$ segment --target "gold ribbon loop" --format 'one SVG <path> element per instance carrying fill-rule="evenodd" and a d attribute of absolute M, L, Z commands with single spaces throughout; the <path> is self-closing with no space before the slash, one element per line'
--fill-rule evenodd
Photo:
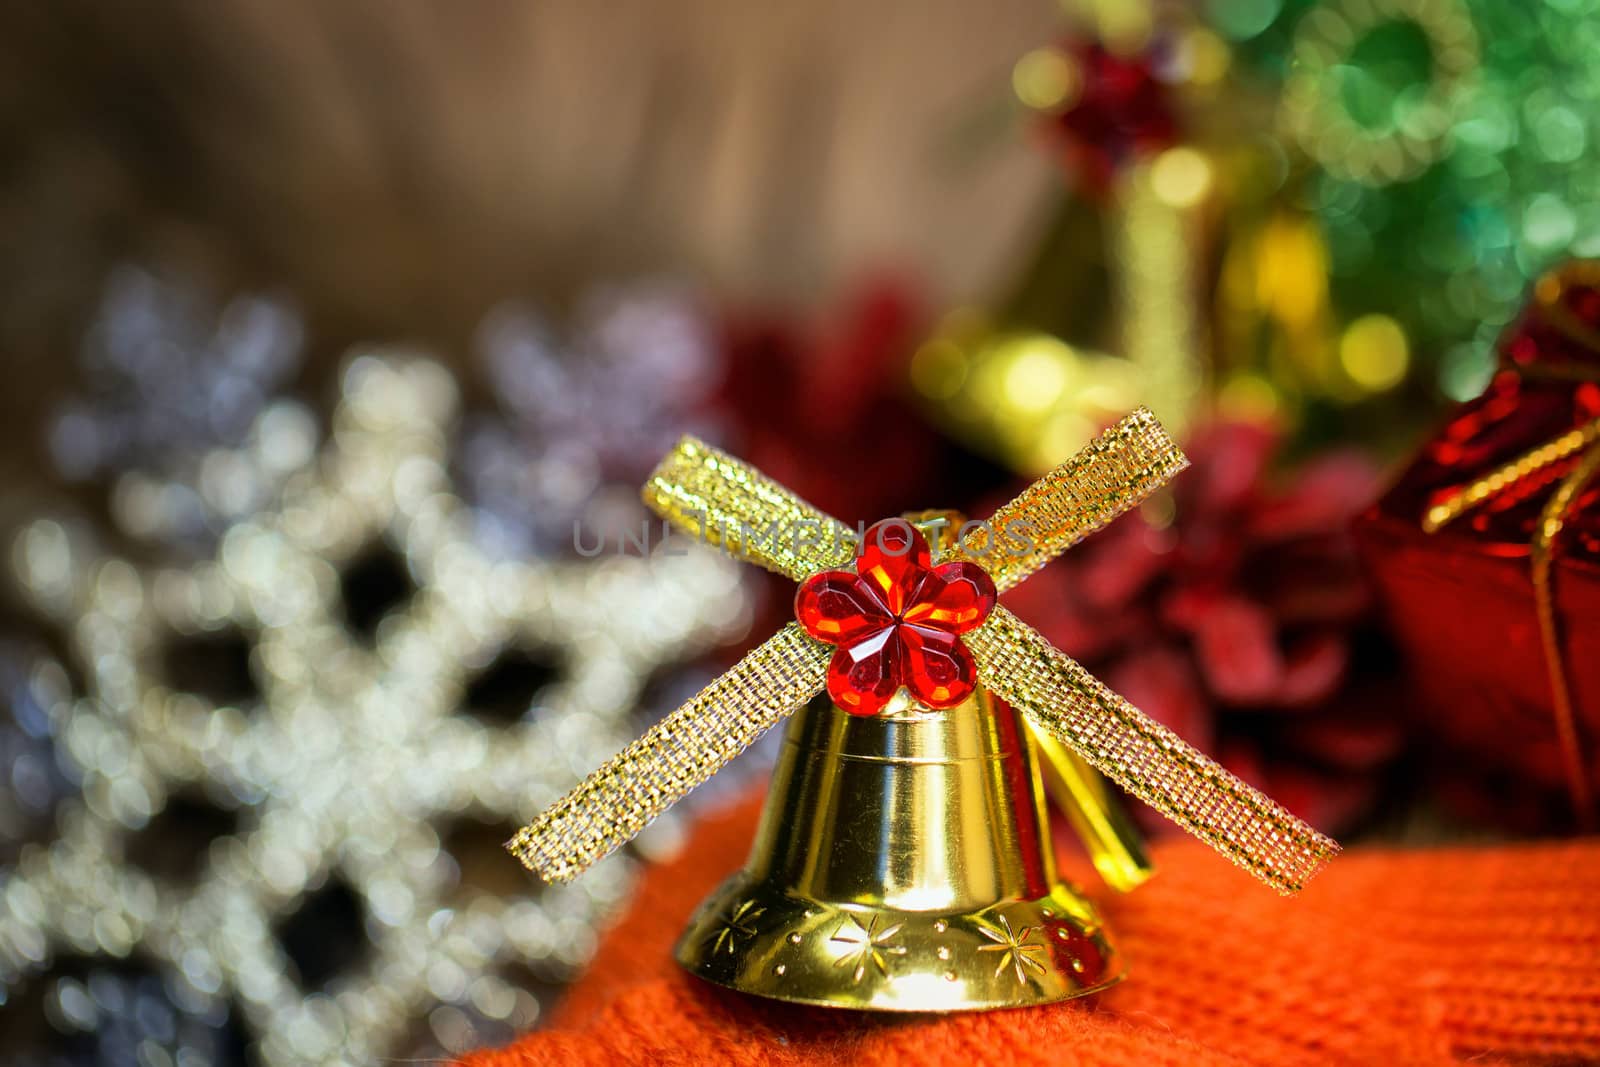
<path fill-rule="evenodd" d="M 997 608 L 986 625 L 965 638 L 987 686 L 1079 753 L 1091 766 L 1268 885 L 1286 894 L 1298 891 L 1339 849 L 1338 845 L 1123 700 L 1004 607 Z"/>
<path fill-rule="evenodd" d="M 797 581 L 819 571 L 841 567 L 853 560 L 854 532 L 749 465 L 693 437 L 685 436 L 652 473 L 641 493 L 644 503 L 684 532 Z"/>
<path fill-rule="evenodd" d="M 550 882 L 567 882 L 615 850 L 816 694 L 823 686 L 831 650 L 807 637 L 797 624 L 790 623 L 631 744 L 511 839 L 506 846 L 521 862 Z"/>
<path fill-rule="evenodd" d="M 951 555 L 982 564 L 1002 592 L 1020 583 L 1060 554 L 1133 507 L 1187 466 L 1188 460 L 1151 411 L 1141 407 L 1104 432 L 1069 459 L 1029 486 L 1023 493 L 997 510 L 983 527 L 970 532 Z"/>

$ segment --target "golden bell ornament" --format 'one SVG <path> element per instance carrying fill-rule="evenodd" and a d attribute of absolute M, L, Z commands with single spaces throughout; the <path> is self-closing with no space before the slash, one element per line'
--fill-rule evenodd
<path fill-rule="evenodd" d="M 1084 839 L 1097 869 L 1113 888 L 1132 888 L 1150 871 L 1127 825 L 1109 802 L 1106 779 L 1151 805 L 1274 890 L 1293 894 L 1339 851 L 1337 845 L 1137 710 L 997 601 L 998 596 L 1154 491 L 1187 462 L 1152 414 L 1137 410 L 981 522 L 941 512 L 888 520 L 856 533 L 733 457 L 688 437 L 661 462 L 643 492 L 647 502 L 676 526 L 799 582 L 794 618 L 519 831 L 507 847 L 549 882 L 568 881 L 607 856 L 772 727 L 791 719 L 750 861 L 703 905 L 679 943 L 677 957 L 693 974 L 734 989 L 793 1002 L 886 1011 L 946 1011 L 1038 1005 L 1091 992 L 1119 980 L 1123 969 L 1090 902 L 1057 876 L 1044 804 L 1048 790 Z"/>
<path fill-rule="evenodd" d="M 1093 904 L 1056 874 L 1039 760 L 1021 715 L 981 689 L 958 707 L 938 712 L 903 697 L 877 717 L 852 716 L 823 698 L 791 717 L 749 861 L 702 904 L 676 947 L 677 960 L 697 977 L 747 993 L 807 1004 L 885 1011 L 953 1011 L 1043 1004 L 1092 992 L 1117 982 L 1124 973 Z"/>

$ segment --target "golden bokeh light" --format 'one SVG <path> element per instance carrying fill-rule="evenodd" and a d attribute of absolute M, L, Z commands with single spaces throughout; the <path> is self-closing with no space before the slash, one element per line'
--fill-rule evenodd
<path fill-rule="evenodd" d="M 1007 405 L 1012 411 L 1026 415 L 1042 413 L 1056 406 L 1064 395 L 1079 357 L 1070 346 L 1049 335 L 1037 334 L 1024 336 L 1004 343 L 997 355 L 997 365 L 1004 368 L 1002 394 Z"/>
<path fill-rule="evenodd" d="M 1029 108 L 1047 111 L 1067 107 L 1076 99 L 1082 88 L 1081 72 L 1071 58 L 1056 48 L 1044 47 L 1029 51 L 1016 62 L 1012 74 L 1013 89 L 1018 99 Z"/>
<path fill-rule="evenodd" d="M 1202 202 L 1213 187 L 1213 174 L 1211 165 L 1204 155 L 1192 148 L 1179 146 L 1162 152 L 1151 165 L 1150 179 L 1153 191 L 1164 202 L 1174 207 L 1183 208 L 1192 207 Z"/>
<path fill-rule="evenodd" d="M 948 400 L 957 395 L 966 383 L 967 373 L 967 357 L 961 346 L 948 337 L 938 336 L 923 344 L 913 356 L 909 370 L 912 384 L 918 392 L 932 400 Z"/>
<path fill-rule="evenodd" d="M 1404 380 L 1410 359 L 1409 344 L 1404 331 L 1394 319 L 1382 314 L 1368 314 L 1354 320 L 1345 330 L 1339 342 L 1339 364 L 1354 384 L 1370 392 L 1379 392 L 1393 388 Z"/>
<path fill-rule="evenodd" d="M 1267 421 L 1279 414 L 1282 401 L 1278 390 L 1264 377 L 1254 373 L 1245 372 L 1236 375 L 1223 385 L 1219 392 L 1217 404 L 1219 413 L 1227 419 L 1245 421 Z"/>

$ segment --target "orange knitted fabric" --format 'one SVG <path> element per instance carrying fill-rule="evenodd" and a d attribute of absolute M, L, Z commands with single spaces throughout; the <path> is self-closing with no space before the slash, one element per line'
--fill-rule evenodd
<path fill-rule="evenodd" d="M 1129 980 L 1099 997 L 1019 1011 L 900 1017 L 801 1008 L 728 993 L 682 974 L 670 958 L 671 947 L 692 908 L 746 853 L 757 808 L 752 806 L 703 823 L 683 858 L 655 869 L 551 1024 L 507 1049 L 474 1053 L 460 1067 L 612 1064 L 749 1065 L 1030 1064 L 1383 1064 L 1600 1062 L 1600 840 L 1425 851 L 1359 849 L 1340 858 L 1299 897 L 1284 900 L 1257 885 L 1198 843 L 1175 841 L 1155 849 L 1160 875 L 1132 895 L 1098 894 L 1130 967 Z"/>

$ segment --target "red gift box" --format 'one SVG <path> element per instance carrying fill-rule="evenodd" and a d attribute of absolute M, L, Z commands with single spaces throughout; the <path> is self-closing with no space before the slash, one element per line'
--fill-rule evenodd
<path fill-rule="evenodd" d="M 1428 736 L 1478 770 L 1500 771 L 1521 786 L 1520 795 L 1481 795 L 1493 808 L 1539 815 L 1554 792 L 1566 794 L 1562 808 L 1584 823 L 1594 819 L 1593 786 L 1600 770 L 1593 741 L 1600 732 L 1600 479 L 1593 476 L 1600 465 L 1600 262 L 1579 261 L 1541 278 L 1524 313 L 1500 338 L 1500 369 L 1483 395 L 1457 409 L 1384 497 L 1357 521 L 1356 535 L 1416 684 L 1417 709 Z"/>

